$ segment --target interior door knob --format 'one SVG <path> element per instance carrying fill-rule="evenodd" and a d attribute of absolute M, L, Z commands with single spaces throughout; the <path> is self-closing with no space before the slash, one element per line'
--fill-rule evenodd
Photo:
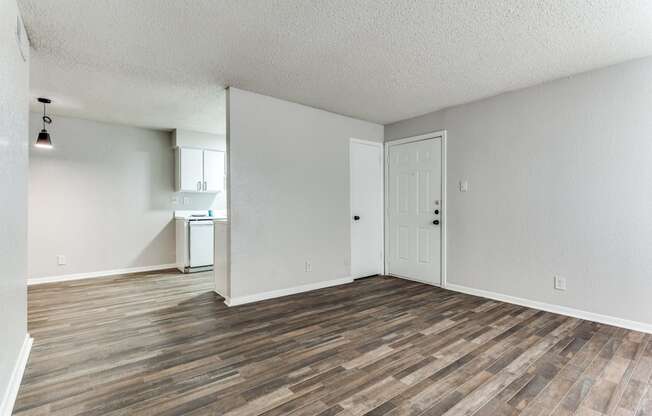
<path fill-rule="evenodd" d="M 435 225 L 439 225 L 440 221 L 438 220 L 434 220 L 433 223 Z"/>
<path fill-rule="evenodd" d="M 434 212 L 434 214 L 438 215 L 439 214 L 439 210 L 437 208 Z"/>
<path fill-rule="evenodd" d="M 352 218 L 356 221 L 360 220 L 360 216 L 356 215 Z"/>

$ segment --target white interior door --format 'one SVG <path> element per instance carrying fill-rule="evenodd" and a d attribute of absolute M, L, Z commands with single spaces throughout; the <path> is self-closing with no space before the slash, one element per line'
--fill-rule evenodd
<path fill-rule="evenodd" d="M 179 148 L 180 166 L 180 191 L 202 191 L 203 171 L 203 163 L 202 150 L 200 149 L 186 148 Z"/>
<path fill-rule="evenodd" d="M 204 150 L 204 177 L 205 185 L 204 190 L 210 192 L 224 191 L 225 163 L 225 153 L 221 151 L 208 150 Z"/>
<path fill-rule="evenodd" d="M 388 261 L 389 274 L 416 280 L 435 285 L 441 285 L 442 169 L 442 147 L 441 138 L 430 139 L 389 146 L 388 187 L 388 248 L 389 252 Z"/>
<path fill-rule="evenodd" d="M 351 275 L 355 278 L 383 273 L 383 193 L 382 144 L 352 140 L 350 144 L 350 176 L 351 198 Z"/>

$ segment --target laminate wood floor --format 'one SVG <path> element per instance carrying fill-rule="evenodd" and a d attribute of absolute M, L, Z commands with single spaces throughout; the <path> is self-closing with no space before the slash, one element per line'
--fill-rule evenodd
<path fill-rule="evenodd" d="M 29 329 L 35 341 L 15 409 L 15 415 L 300 415 L 341 416 L 456 415 L 652 415 L 652 346 L 649 335 L 462 294 L 388 277 L 369 278 L 351 284 L 228 309 L 212 290 L 210 273 L 189 275 L 166 272 L 33 286 L 29 288 Z"/>

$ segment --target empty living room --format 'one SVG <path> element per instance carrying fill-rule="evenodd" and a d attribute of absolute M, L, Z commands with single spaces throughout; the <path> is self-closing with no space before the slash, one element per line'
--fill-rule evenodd
<path fill-rule="evenodd" d="M 0 0 L 0 416 L 203 416 L 547 416 L 652 416 L 652 2 L 647 0 Z"/>

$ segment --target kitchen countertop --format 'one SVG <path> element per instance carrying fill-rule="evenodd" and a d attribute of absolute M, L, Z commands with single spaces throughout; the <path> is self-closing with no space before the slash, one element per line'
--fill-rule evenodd
<path fill-rule="evenodd" d="M 176 220 L 202 219 L 207 220 L 226 220 L 226 210 L 213 210 L 214 215 L 210 216 L 208 215 L 211 210 L 175 210 L 173 217 Z"/>

